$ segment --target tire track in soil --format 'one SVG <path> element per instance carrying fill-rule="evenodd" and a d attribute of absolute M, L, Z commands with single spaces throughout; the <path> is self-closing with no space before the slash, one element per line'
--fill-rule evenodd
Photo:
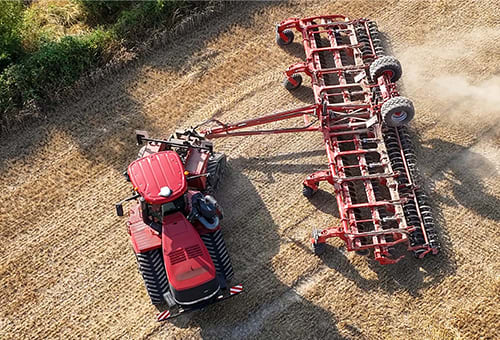
<path fill-rule="evenodd" d="M 244 339 L 252 337 L 258 334 L 268 319 L 285 311 L 292 304 L 300 302 L 308 292 L 312 290 L 328 269 L 326 266 L 320 266 L 314 273 L 301 278 L 280 296 L 272 301 L 263 305 L 256 311 L 251 313 L 249 317 L 243 322 L 231 328 L 225 327 L 214 329 L 209 329 L 206 333 L 206 335 L 215 337 L 222 334 L 226 334 L 228 339 Z"/>

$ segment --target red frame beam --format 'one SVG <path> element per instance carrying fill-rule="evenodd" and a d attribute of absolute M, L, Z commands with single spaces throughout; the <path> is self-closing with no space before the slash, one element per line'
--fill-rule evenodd
<path fill-rule="evenodd" d="M 387 155 L 383 138 L 380 110 L 382 103 L 374 102 L 372 94 L 373 89 L 379 90 L 383 101 L 399 95 L 395 84 L 391 82 L 388 74 L 384 74 L 375 79 L 375 84 L 368 82 L 366 74 L 370 64 L 365 63 L 365 59 L 377 57 L 367 19 L 350 21 L 343 15 L 309 17 L 304 19 L 290 18 L 277 25 L 277 33 L 285 43 L 289 39 L 283 32 L 287 29 L 297 29 L 302 35 L 302 41 L 307 61 L 292 65 L 284 72 L 291 84 L 297 84 L 292 75 L 301 72 L 311 77 L 315 104 L 296 109 L 284 111 L 236 123 L 226 124 L 214 119 L 217 126 L 201 132 L 209 139 L 233 136 L 243 136 L 318 131 L 322 131 L 328 162 L 328 169 L 312 173 L 302 183 L 313 190 L 317 190 L 319 182 L 326 181 L 334 186 L 340 218 L 340 226 L 327 228 L 316 234 L 312 243 L 324 243 L 329 237 L 338 237 L 345 241 L 349 251 L 357 251 L 373 249 L 375 259 L 382 264 L 399 262 L 400 258 L 392 259 L 389 250 L 397 244 L 406 243 L 408 250 L 426 248 L 424 254 L 434 250 L 426 246 L 411 247 L 408 243 L 408 234 L 415 230 L 416 226 L 407 226 L 402 207 L 408 198 L 399 195 L 398 186 L 394 179 L 399 173 L 393 171 Z M 284 120 L 300 117 L 304 117 L 305 126 L 299 127 L 290 127 L 277 129 L 247 130 L 250 128 Z M 350 186 L 358 182 L 364 189 L 367 202 L 357 203 L 353 202 Z M 357 40 L 356 27 L 363 27 L 369 39 L 369 45 L 371 52 L 363 54 L 357 51 L 365 45 Z M 390 194 L 391 199 L 377 199 L 373 181 L 378 181 L 379 185 L 385 186 Z M 317 34 L 328 36 L 330 47 L 318 47 L 315 38 Z M 334 66 L 322 67 L 320 53 L 330 53 Z M 384 221 L 394 222 L 398 227 L 383 227 L 380 212 L 381 207 L 393 216 L 384 216 Z M 411 179 L 399 136 L 398 137 L 401 156 L 404 161 L 406 176 Z M 349 83 L 347 74 L 357 72 L 363 76 L 357 81 Z M 327 84 L 324 75 L 337 75 L 338 84 Z M 380 161 L 368 164 L 368 154 L 379 154 Z M 369 209 L 370 217 L 358 217 L 356 211 L 360 209 Z M 361 148 L 364 139 L 377 144 L 376 148 Z M 343 51 L 354 61 L 354 65 L 344 65 Z M 356 157 L 357 164 L 344 164 L 344 157 Z M 349 39 L 349 45 L 344 41 L 339 43 L 337 34 L 345 34 Z M 381 167 L 385 172 L 372 174 L 368 170 L 374 167 Z M 329 103 L 330 97 L 342 97 L 343 103 Z M 366 223 L 373 225 L 373 230 L 364 231 L 359 228 Z M 346 169 L 358 170 L 360 175 L 347 175 Z M 353 150 L 342 150 L 347 143 L 355 146 Z M 309 116 L 315 116 L 318 122 L 309 123 Z M 365 99 L 353 101 L 354 96 L 361 96 Z M 426 243 L 428 238 L 422 225 Z M 333 90 L 340 90 L 335 93 L 325 93 Z M 417 214 L 422 222 L 420 209 Z M 415 187 L 411 191 L 415 197 Z M 365 134 L 370 138 L 361 138 Z"/>

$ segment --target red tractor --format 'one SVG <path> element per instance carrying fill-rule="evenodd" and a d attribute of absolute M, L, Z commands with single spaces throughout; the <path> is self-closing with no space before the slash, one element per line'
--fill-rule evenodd
<path fill-rule="evenodd" d="M 217 188 L 226 163 L 225 154 L 214 153 L 212 144 L 192 130 L 179 131 L 167 140 L 150 139 L 145 131 L 136 131 L 138 145 L 148 142 L 139 152 L 139 157 L 128 166 L 125 176 L 133 185 L 134 194 L 116 204 L 117 216 L 123 216 L 123 202 L 128 201 L 135 201 L 130 207 L 127 225 L 133 249 L 151 301 L 160 311 L 157 317 L 159 322 L 176 316 L 183 312 L 201 308 L 211 303 L 223 300 L 242 291 L 241 284 L 230 288 L 229 283 L 233 275 L 232 265 L 223 238 L 220 225 L 223 214 L 213 194 Z"/>

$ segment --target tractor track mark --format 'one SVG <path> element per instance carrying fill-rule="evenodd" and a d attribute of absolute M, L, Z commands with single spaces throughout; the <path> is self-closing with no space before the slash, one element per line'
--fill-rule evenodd
<path fill-rule="evenodd" d="M 231 327 L 225 326 L 207 330 L 205 335 L 214 337 L 221 336 L 232 339 L 244 339 L 249 338 L 258 334 L 266 322 L 271 318 L 281 313 L 294 303 L 300 302 L 311 289 L 314 288 L 315 284 L 321 280 L 321 276 L 331 270 L 327 266 L 321 265 L 313 273 L 301 277 L 281 295 L 272 301 L 261 306 L 255 312 L 249 312 L 250 316 L 246 320 L 242 321 Z"/>

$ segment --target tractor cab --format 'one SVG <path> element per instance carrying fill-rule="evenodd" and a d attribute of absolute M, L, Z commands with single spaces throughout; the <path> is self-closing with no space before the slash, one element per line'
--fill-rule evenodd
<path fill-rule="evenodd" d="M 151 206 L 160 206 L 164 209 L 174 209 L 180 205 L 175 201 L 184 195 L 187 189 L 187 181 L 184 172 L 184 167 L 178 154 L 174 151 L 163 151 L 146 156 L 136 160 L 129 165 L 127 172 L 135 191 Z"/>
<path fill-rule="evenodd" d="M 199 221 L 206 229 L 214 229 L 220 224 L 216 209 L 217 203 L 212 196 L 202 194 L 198 191 L 188 190 L 188 185 L 192 188 L 193 181 L 188 181 L 182 160 L 175 151 L 163 151 L 140 158 L 130 164 L 128 168 L 128 175 L 139 197 L 144 223 L 152 225 L 161 225 L 164 217 L 175 213 L 180 212 L 192 221 Z M 201 177 L 194 175 L 196 181 Z M 206 159 L 201 159 L 200 163 L 204 163 Z"/>
<path fill-rule="evenodd" d="M 161 225 L 163 217 L 174 213 L 179 212 L 186 214 L 186 200 L 187 195 L 185 194 L 178 198 L 173 201 L 160 204 L 153 204 L 147 203 L 145 199 L 141 197 L 139 200 L 141 205 L 142 214 L 144 222 L 148 224 L 159 224 Z"/>
<path fill-rule="evenodd" d="M 117 216 L 123 216 L 123 210 L 122 203 L 132 200 L 139 199 L 143 213 L 145 223 L 152 221 L 155 217 L 160 221 L 162 216 L 173 212 L 185 210 L 185 199 L 184 195 L 187 190 L 187 181 L 182 161 L 177 153 L 169 150 L 155 153 L 140 158 L 131 163 L 128 168 L 126 174 L 127 179 L 132 183 L 135 194 L 132 196 L 123 200 L 116 204 Z"/>
<path fill-rule="evenodd" d="M 161 228 L 163 217 L 178 212 L 186 215 L 187 186 L 187 182 L 182 161 L 179 156 L 175 151 L 163 151 L 140 158 L 130 164 L 127 172 L 136 192 L 140 195 L 140 201 L 143 219 L 145 223 L 157 228 Z"/>

